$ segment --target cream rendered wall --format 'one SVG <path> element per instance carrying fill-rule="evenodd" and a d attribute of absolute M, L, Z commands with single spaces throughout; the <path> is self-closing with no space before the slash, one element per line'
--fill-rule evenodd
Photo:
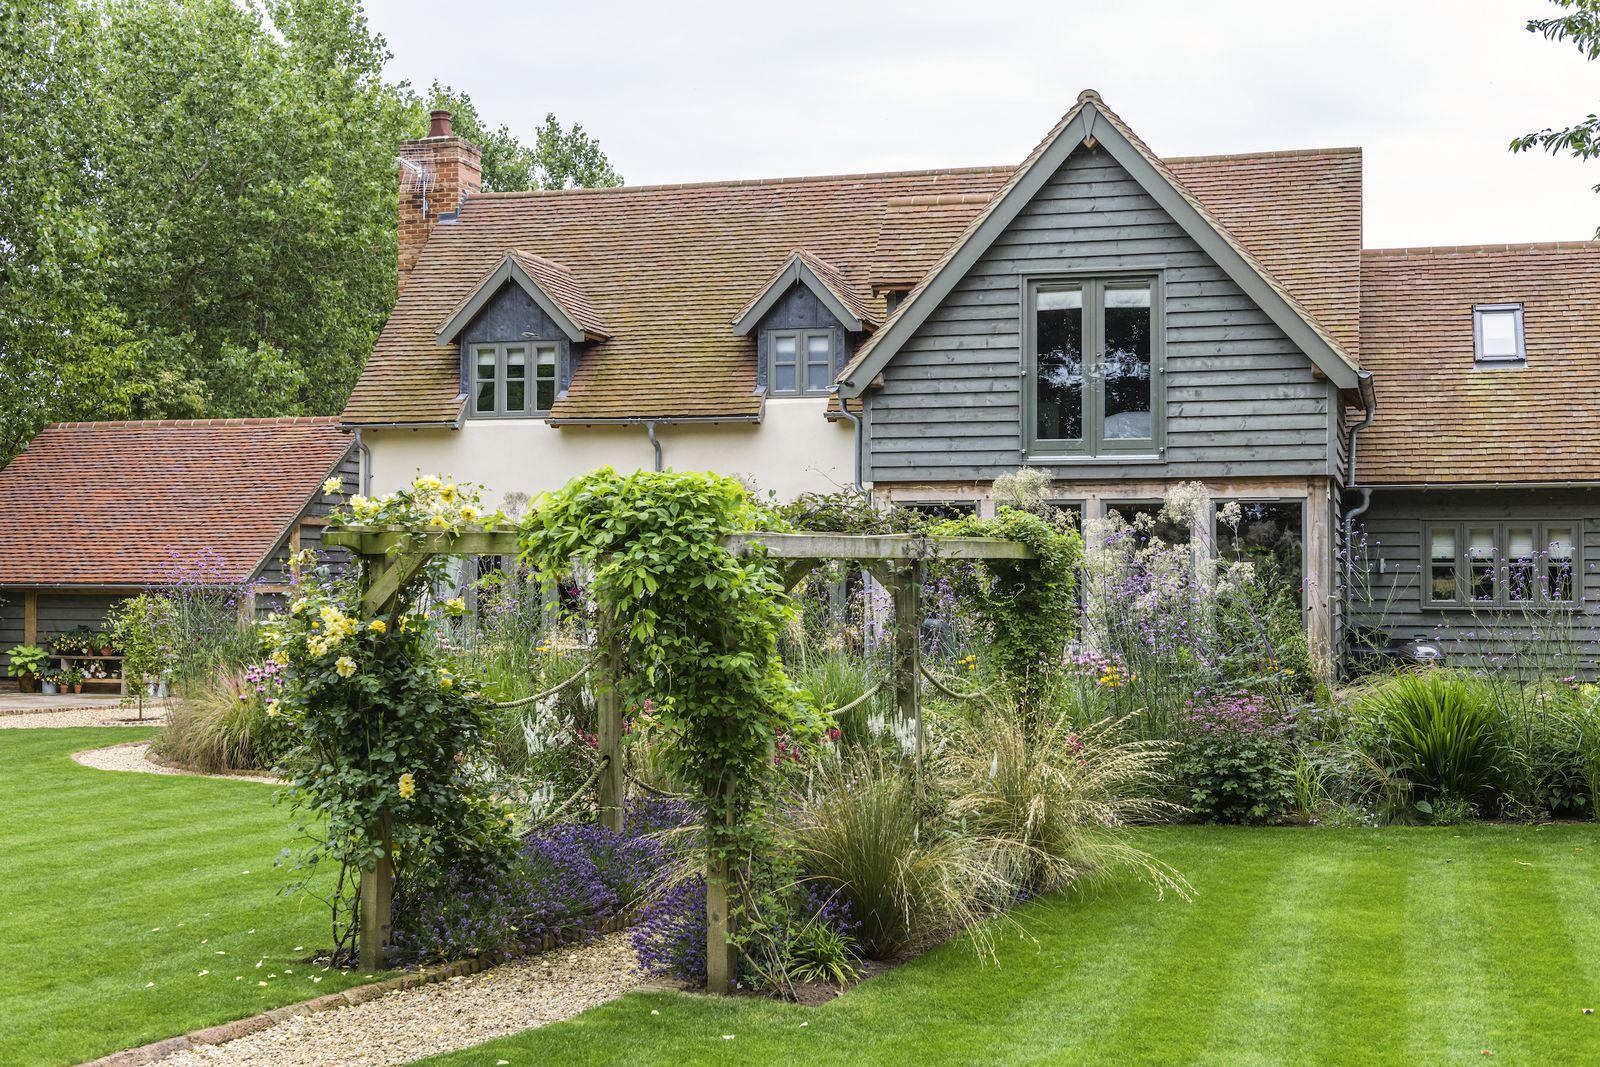
<path fill-rule="evenodd" d="M 552 427 L 541 420 L 467 419 L 459 430 L 366 429 L 362 436 L 372 455 L 372 492 L 379 494 L 397 489 L 421 473 L 435 473 L 485 485 L 484 503 L 497 508 L 506 493 L 516 491 L 533 494 L 558 488 L 573 477 L 608 463 L 620 470 L 652 469 L 655 457 L 643 425 L 620 427 Z M 665 467 L 678 470 L 708 470 L 753 480 L 761 491 L 773 490 L 785 502 L 805 491 L 830 492 L 852 485 L 854 435 L 848 420 L 831 423 L 824 418 L 827 400 L 816 398 L 767 399 L 762 423 L 656 425 Z"/>

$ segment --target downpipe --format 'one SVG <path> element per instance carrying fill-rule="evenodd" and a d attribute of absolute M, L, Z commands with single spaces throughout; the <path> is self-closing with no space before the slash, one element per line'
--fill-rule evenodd
<path fill-rule="evenodd" d="M 839 393 L 839 386 L 835 385 L 832 391 L 839 403 L 841 414 L 851 422 L 853 429 L 853 486 L 856 492 L 864 498 L 871 499 L 863 485 L 862 454 L 863 432 L 862 422 L 859 416 L 849 410 L 844 398 Z"/>
<path fill-rule="evenodd" d="M 663 469 L 663 449 L 656 433 L 656 424 L 654 420 L 646 420 L 644 423 L 649 441 L 654 451 L 654 471 L 660 473 Z"/>

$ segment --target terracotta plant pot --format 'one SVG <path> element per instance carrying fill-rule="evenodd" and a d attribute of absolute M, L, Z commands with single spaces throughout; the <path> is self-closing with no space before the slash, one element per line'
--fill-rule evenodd
<path fill-rule="evenodd" d="M 103 646 L 98 649 L 98 654 L 104 657 L 109 657 L 114 655 L 114 648 L 110 646 Z"/>
<path fill-rule="evenodd" d="M 72 685 L 72 692 L 75 694 L 81 694 L 84 686 L 80 683 Z"/>

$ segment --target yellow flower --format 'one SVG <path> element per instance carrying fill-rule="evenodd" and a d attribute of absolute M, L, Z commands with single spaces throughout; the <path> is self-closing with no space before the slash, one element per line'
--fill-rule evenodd
<path fill-rule="evenodd" d="M 458 616 L 465 613 L 466 609 L 466 605 L 463 597 L 458 596 L 446 602 L 445 607 L 450 614 Z"/>
<path fill-rule="evenodd" d="M 429 521 L 430 528 L 446 528 L 450 525 L 448 521 L 444 516 L 436 514 Z"/>
<path fill-rule="evenodd" d="M 268 717 L 275 717 L 280 714 L 279 707 L 279 701 L 275 698 L 267 700 L 265 709 Z"/>
<path fill-rule="evenodd" d="M 452 483 L 443 486 L 440 490 L 440 495 L 444 501 L 449 502 L 454 500 L 457 492 L 456 486 Z"/>
<path fill-rule="evenodd" d="M 287 651 L 283 649 L 279 649 L 269 658 L 280 666 L 288 666 L 290 662 L 290 657 Z"/>
<path fill-rule="evenodd" d="M 424 491 L 436 491 L 440 489 L 442 485 L 441 481 L 437 476 L 429 475 L 418 477 L 413 483 L 413 488 Z"/>
<path fill-rule="evenodd" d="M 306 610 L 308 606 L 308 602 L 304 597 L 296 600 L 292 603 L 290 608 L 291 614 L 298 614 Z"/>
<path fill-rule="evenodd" d="M 337 476 L 333 476 L 328 478 L 323 484 L 322 489 L 325 494 L 338 494 L 342 489 L 342 479 Z"/>
<path fill-rule="evenodd" d="M 480 516 L 478 509 L 470 505 L 464 505 L 460 510 L 460 515 L 463 521 L 470 523 L 475 522 Z"/>
<path fill-rule="evenodd" d="M 387 627 L 386 623 L 381 619 L 374 619 L 368 625 L 368 629 L 373 632 L 380 634 L 386 633 Z"/>
<path fill-rule="evenodd" d="M 453 686 L 453 677 L 449 674 L 445 672 L 440 672 L 439 682 L 440 688 L 448 689 Z"/>
<path fill-rule="evenodd" d="M 403 799 L 411 799 L 415 793 L 415 780 L 411 773 L 407 772 L 400 775 L 398 782 L 398 794 Z"/>
<path fill-rule="evenodd" d="M 348 656 L 341 656 L 335 665 L 336 671 L 340 677 L 347 678 L 351 677 L 358 669 L 355 661 Z"/>

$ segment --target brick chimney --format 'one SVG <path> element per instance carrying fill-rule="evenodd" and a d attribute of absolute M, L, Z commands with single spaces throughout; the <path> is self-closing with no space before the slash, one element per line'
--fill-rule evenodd
<path fill-rule="evenodd" d="M 481 149 L 452 133 L 450 111 L 431 111 L 428 137 L 401 142 L 399 149 L 399 189 L 398 252 L 399 287 L 402 291 L 433 229 L 441 220 L 452 221 L 467 197 L 481 190 Z"/>

